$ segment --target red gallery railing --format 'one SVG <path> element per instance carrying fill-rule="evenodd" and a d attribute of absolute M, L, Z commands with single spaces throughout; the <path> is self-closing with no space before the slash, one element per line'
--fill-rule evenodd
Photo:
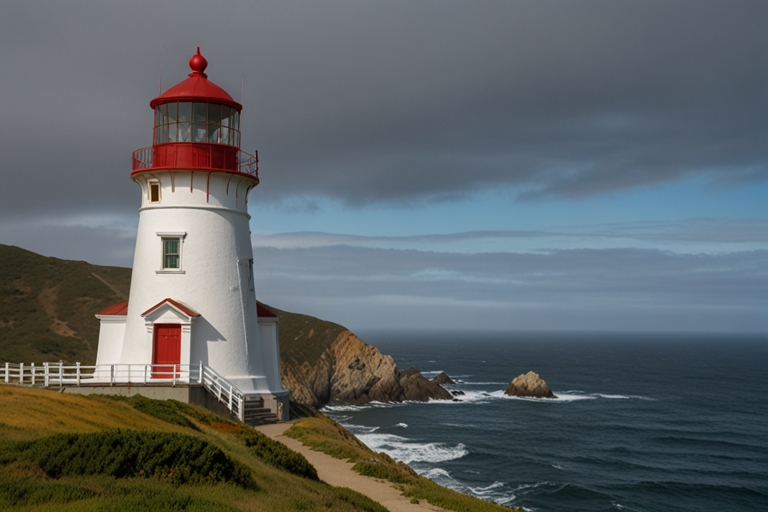
<path fill-rule="evenodd" d="M 200 170 L 215 170 L 234 171 L 258 178 L 258 152 L 252 155 L 235 148 L 227 147 L 220 151 L 207 147 L 197 147 L 193 145 L 187 145 L 183 148 L 187 151 L 166 151 L 170 148 L 152 146 L 135 150 L 132 155 L 132 172 L 139 172 L 151 169 L 163 169 L 174 168 Z"/>

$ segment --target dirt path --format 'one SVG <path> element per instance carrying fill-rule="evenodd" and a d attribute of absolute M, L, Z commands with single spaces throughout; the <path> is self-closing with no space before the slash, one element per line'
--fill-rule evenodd
<path fill-rule="evenodd" d="M 310 449 L 296 440 L 282 435 L 293 423 L 280 423 L 254 427 L 259 431 L 284 444 L 293 450 L 302 454 L 316 469 L 321 480 L 333 486 L 350 488 L 371 498 L 393 512 L 414 512 L 435 511 L 444 512 L 444 509 L 433 506 L 422 500 L 417 504 L 410 503 L 410 498 L 402 496 L 399 490 L 395 489 L 391 483 L 378 479 L 362 476 L 352 470 L 353 464 Z"/>

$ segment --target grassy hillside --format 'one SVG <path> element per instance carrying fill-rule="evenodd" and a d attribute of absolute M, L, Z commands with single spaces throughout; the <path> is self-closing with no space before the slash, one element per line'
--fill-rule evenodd
<path fill-rule="evenodd" d="M 71 363 L 95 364 L 100 322 L 93 316 L 96 312 L 127 299 L 130 286 L 131 268 L 99 266 L 80 261 L 71 261 L 42 256 L 20 248 L 0 244 L 0 362 L 38 362 L 62 360 Z M 345 328 L 339 325 L 309 316 L 269 308 L 282 317 L 279 325 L 282 363 L 298 367 L 306 360 L 313 366 L 325 350 Z"/>
<path fill-rule="evenodd" d="M 301 455 L 249 428 L 223 419 L 197 407 L 172 401 L 162 402 L 146 399 L 135 401 L 62 394 L 54 391 L 0 385 L 0 499 L 0 510 L 110 510 L 114 511 L 169 510 L 287 510 L 384 512 L 384 508 L 368 498 L 348 489 L 332 487 L 317 480 L 315 470 Z"/>
<path fill-rule="evenodd" d="M 322 354 L 342 332 L 348 330 L 343 326 L 316 318 L 311 316 L 283 311 L 272 307 L 267 307 L 281 317 L 279 328 L 281 359 L 283 363 L 298 367 L 306 360 L 313 367 Z"/>
<path fill-rule="evenodd" d="M 0 245 L 0 361 L 25 362 L 59 361 L 95 364 L 98 337 L 99 323 L 94 314 L 104 308 L 127 299 L 130 283 L 131 269 L 99 266 L 80 261 L 71 261 L 42 256 L 16 247 Z"/>

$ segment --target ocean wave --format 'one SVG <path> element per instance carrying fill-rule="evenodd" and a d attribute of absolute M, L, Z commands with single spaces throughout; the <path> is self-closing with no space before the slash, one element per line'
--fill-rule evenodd
<path fill-rule="evenodd" d="M 371 427 L 362 425 L 343 423 L 342 425 L 348 430 L 352 433 L 357 436 L 367 434 L 371 434 L 379 430 L 380 428 L 379 426 L 375 426 Z"/>
<path fill-rule="evenodd" d="M 479 382 L 471 381 L 462 381 L 462 384 L 469 385 L 501 385 L 505 386 L 509 383 L 508 382 L 498 381 L 500 382 L 490 381 L 477 381 Z"/>
<path fill-rule="evenodd" d="M 327 405 L 320 409 L 323 413 L 327 411 L 332 413 L 339 412 L 355 412 L 375 408 L 388 408 L 397 407 L 408 402 L 384 402 L 372 401 L 364 405 Z"/>
<path fill-rule="evenodd" d="M 509 489 L 506 483 L 499 481 L 495 481 L 490 485 L 483 487 L 472 487 L 467 485 L 452 477 L 449 472 L 441 468 L 431 468 L 431 469 L 419 471 L 420 475 L 430 479 L 443 486 L 464 494 L 470 495 L 486 501 L 490 501 L 502 505 L 506 505 L 517 499 L 513 491 Z"/>
<path fill-rule="evenodd" d="M 376 452 L 383 452 L 396 460 L 409 464 L 413 462 L 423 462 L 434 463 L 454 460 L 463 457 L 469 453 L 464 444 L 460 443 L 455 446 L 450 446 L 443 443 L 434 442 L 430 443 L 420 443 L 394 434 L 376 433 L 363 433 L 357 436 L 363 443 Z"/>
<path fill-rule="evenodd" d="M 406 428 L 409 426 L 405 423 L 401 422 L 395 425 L 397 427 Z"/>
<path fill-rule="evenodd" d="M 593 395 L 601 398 L 612 399 L 635 399 L 651 401 L 656 401 L 653 398 L 635 395 L 622 395 L 608 394 L 594 393 Z"/>

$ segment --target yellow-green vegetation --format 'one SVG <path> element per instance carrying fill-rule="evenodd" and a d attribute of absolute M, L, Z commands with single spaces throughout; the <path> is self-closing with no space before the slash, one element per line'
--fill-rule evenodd
<path fill-rule="evenodd" d="M 0 361 L 24 362 L 63 361 L 73 363 L 94 364 L 98 339 L 99 323 L 93 314 L 109 306 L 127 299 L 130 283 L 131 270 L 126 268 L 98 266 L 81 261 L 71 261 L 42 256 L 13 246 L 0 245 Z"/>
<path fill-rule="evenodd" d="M 390 481 L 397 485 L 406 497 L 411 497 L 414 504 L 423 499 L 433 505 L 459 512 L 498 512 L 511 510 L 506 507 L 474 498 L 443 487 L 428 479 L 420 476 L 406 464 L 395 461 L 383 453 L 375 453 L 358 440 L 341 426 L 324 416 L 302 419 L 286 431 L 285 435 L 301 442 L 312 449 L 323 452 L 334 457 L 356 463 L 352 469 L 363 475 Z"/>
<path fill-rule="evenodd" d="M 199 407 L 172 401 L 163 402 L 146 399 L 113 399 L 62 394 L 55 391 L 0 385 L 0 509 L 47 511 L 73 510 L 230 510 L 385 511 L 381 505 L 352 490 L 332 487 L 317 480 L 316 472 L 303 456 L 241 424 L 226 420 Z"/>
<path fill-rule="evenodd" d="M 305 361 L 313 367 L 325 351 L 346 328 L 341 325 L 319 319 L 311 316 L 283 311 L 267 305 L 269 310 L 280 316 L 280 352 L 282 364 L 287 364 L 298 369 Z"/>

